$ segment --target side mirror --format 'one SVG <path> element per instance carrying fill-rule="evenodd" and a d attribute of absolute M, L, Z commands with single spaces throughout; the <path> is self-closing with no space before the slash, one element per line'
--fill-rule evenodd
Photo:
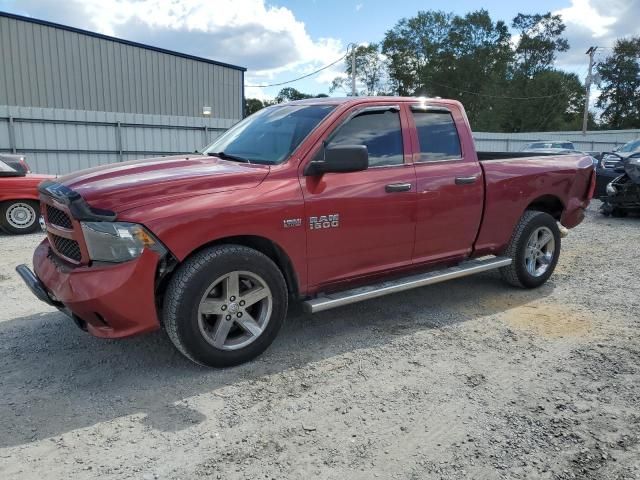
<path fill-rule="evenodd" d="M 304 174 L 307 176 L 312 176 L 321 175 L 325 173 L 343 173 L 361 171 L 365 170 L 369 167 L 368 150 L 365 145 L 340 145 L 342 146 L 324 147 L 324 159 L 311 161 L 306 168 Z"/>

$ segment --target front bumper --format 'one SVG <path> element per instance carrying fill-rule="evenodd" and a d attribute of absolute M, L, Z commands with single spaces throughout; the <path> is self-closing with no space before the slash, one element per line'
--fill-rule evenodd
<path fill-rule="evenodd" d="M 608 195 L 606 189 L 607 185 L 616 178 L 622 174 L 611 169 L 598 169 L 596 177 L 596 189 L 594 194 L 594 198 L 604 201 Z"/>
<path fill-rule="evenodd" d="M 159 257 L 155 252 L 146 249 L 138 259 L 119 264 L 70 267 L 54 258 L 47 239 L 36 248 L 33 259 L 35 275 L 31 278 L 22 267 L 20 274 L 34 294 L 40 299 L 72 316 L 76 322 L 81 321 L 92 335 L 104 338 L 120 338 L 148 332 L 159 328 L 158 314 L 155 302 L 155 281 Z"/>
<path fill-rule="evenodd" d="M 53 300 L 42 283 L 26 265 L 23 264 L 16 267 L 16 271 L 33 294 L 41 301 L 49 305 L 57 308 L 62 307 L 62 304 Z"/>
<path fill-rule="evenodd" d="M 628 175 L 624 174 L 611 181 L 607 188 L 607 196 L 604 200 L 602 211 L 606 213 L 611 213 L 617 209 L 621 209 L 636 210 L 640 209 L 640 185 L 633 182 Z"/>

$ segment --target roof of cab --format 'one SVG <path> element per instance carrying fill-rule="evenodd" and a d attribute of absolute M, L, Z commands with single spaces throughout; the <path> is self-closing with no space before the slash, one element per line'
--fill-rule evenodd
<path fill-rule="evenodd" d="M 440 98 L 418 97 L 386 96 L 357 96 L 355 97 L 326 97 L 312 98 L 287 102 L 288 104 L 299 105 L 317 105 L 326 104 L 332 105 L 355 104 L 370 102 L 425 102 L 434 101 L 439 103 L 452 104 L 460 103 L 458 101 Z"/>

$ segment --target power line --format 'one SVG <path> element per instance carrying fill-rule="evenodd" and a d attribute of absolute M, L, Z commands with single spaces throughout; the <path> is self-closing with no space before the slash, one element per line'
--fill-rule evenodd
<path fill-rule="evenodd" d="M 322 67 L 321 68 L 310 73 L 294 79 L 277 83 L 272 84 L 258 85 L 245 85 L 245 87 L 252 88 L 264 88 L 268 87 L 279 86 L 298 81 L 302 79 L 307 78 L 329 68 L 344 59 L 347 55 L 346 52 L 343 56 L 331 63 Z"/>
<path fill-rule="evenodd" d="M 477 92 L 470 91 L 458 88 L 454 86 L 442 84 L 437 82 L 431 81 L 429 82 L 441 87 L 450 89 L 458 92 L 470 94 L 484 97 L 489 98 L 499 99 L 516 100 L 530 100 L 552 98 L 567 94 L 564 92 L 560 92 L 555 94 L 539 96 L 518 97 L 516 96 L 499 96 Z"/>

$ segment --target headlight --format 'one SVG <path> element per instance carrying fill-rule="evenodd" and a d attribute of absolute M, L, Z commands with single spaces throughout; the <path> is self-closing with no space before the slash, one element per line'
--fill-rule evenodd
<path fill-rule="evenodd" d="M 606 185 L 606 193 L 609 195 L 616 195 L 617 191 L 615 187 L 610 183 Z"/>
<path fill-rule="evenodd" d="M 85 240 L 90 258 L 95 261 L 118 263 L 134 259 L 140 256 L 145 248 L 149 248 L 161 254 L 166 252 L 165 247 L 142 226 L 138 224 L 122 222 L 81 222 Z"/>

